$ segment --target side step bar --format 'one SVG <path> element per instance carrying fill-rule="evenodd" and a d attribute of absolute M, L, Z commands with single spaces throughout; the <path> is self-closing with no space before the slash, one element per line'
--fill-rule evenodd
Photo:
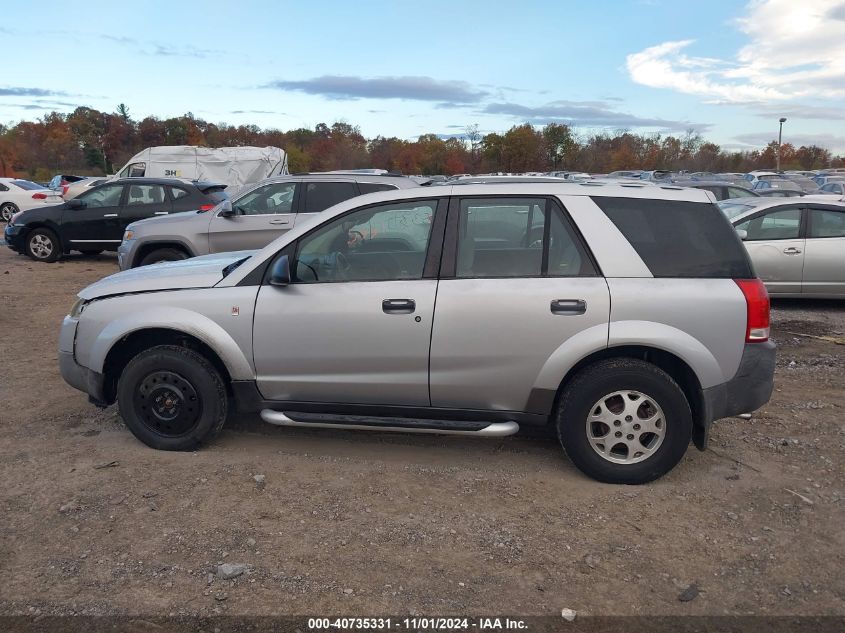
<path fill-rule="evenodd" d="M 270 409 L 265 409 L 259 414 L 264 421 L 274 425 L 307 428 L 330 428 L 348 430 L 369 430 L 408 433 L 422 433 L 448 435 L 462 435 L 482 437 L 502 437 L 515 434 L 519 429 L 519 425 L 515 421 L 497 422 L 471 422 L 409 418 L 382 418 L 351 415 L 326 415 L 296 412 L 282 412 Z"/>

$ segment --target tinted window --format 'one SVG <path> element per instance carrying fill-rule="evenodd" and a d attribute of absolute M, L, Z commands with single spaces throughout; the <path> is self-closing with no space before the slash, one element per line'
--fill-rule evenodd
<path fill-rule="evenodd" d="M 304 212 L 308 213 L 313 212 L 320 212 L 338 203 L 358 195 L 353 182 L 310 182 L 305 185 L 305 199 Z"/>
<path fill-rule="evenodd" d="M 106 185 L 93 189 L 80 195 L 79 199 L 84 201 L 88 208 L 113 207 L 119 205 L 121 196 L 123 189 L 123 185 Z"/>
<path fill-rule="evenodd" d="M 845 237 L 845 212 L 817 209 L 810 209 L 810 229 L 808 237 L 815 238 L 840 237 Z"/>
<path fill-rule="evenodd" d="M 235 201 L 232 207 L 237 211 L 246 215 L 283 214 L 292 212 L 294 196 L 296 185 L 295 181 L 269 184 L 251 191 Z"/>
<path fill-rule="evenodd" d="M 172 187 L 170 189 L 172 197 L 175 200 L 189 196 L 189 192 L 183 188 Z"/>
<path fill-rule="evenodd" d="M 130 185 L 126 204 L 129 206 L 140 206 L 158 204 L 164 203 L 165 195 L 164 187 L 159 185 Z"/>
<path fill-rule="evenodd" d="M 398 189 L 393 185 L 381 183 L 358 182 L 359 189 L 361 194 L 364 194 L 382 191 L 393 190 Z"/>
<path fill-rule="evenodd" d="M 302 239 L 298 247 L 294 272 L 295 280 L 302 283 L 412 279 L 422 279 L 429 237 L 437 201 L 408 201 L 366 208 L 336 218 Z"/>
<path fill-rule="evenodd" d="M 0 191 L 7 192 L 5 191 L 9 191 L 9 188 L 4 184 L 0 183 Z"/>
<path fill-rule="evenodd" d="M 747 189 L 740 187 L 728 187 L 728 196 L 731 198 L 755 197 L 753 193 Z"/>
<path fill-rule="evenodd" d="M 800 208 L 788 208 L 770 212 L 745 221 L 736 225 L 737 229 L 746 230 L 748 241 L 759 240 L 798 239 L 800 232 Z"/>
<path fill-rule="evenodd" d="M 34 190 L 45 189 L 42 185 L 29 181 L 25 180 L 15 180 L 11 182 L 18 187 L 25 190 Z"/>
<path fill-rule="evenodd" d="M 606 197 L 596 196 L 593 200 L 628 240 L 655 277 L 708 278 L 751 278 L 752 274 L 748 257 L 736 233 L 718 207 L 712 204 L 677 201 Z"/>

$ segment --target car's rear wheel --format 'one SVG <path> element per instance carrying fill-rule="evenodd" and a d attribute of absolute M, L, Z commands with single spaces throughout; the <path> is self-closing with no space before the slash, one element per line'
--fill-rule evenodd
<path fill-rule="evenodd" d="M 191 450 L 212 439 L 222 428 L 227 416 L 228 400 L 225 385 L 217 369 L 202 355 L 187 348 L 162 344 L 142 352 L 131 360 L 120 376 L 117 393 L 120 412 L 128 428 L 139 440 L 154 448 L 164 450 Z"/>
<path fill-rule="evenodd" d="M 142 258 L 139 266 L 144 266 L 161 262 L 176 261 L 187 259 L 188 255 L 183 251 L 176 248 L 161 248 L 152 251 Z"/>
<path fill-rule="evenodd" d="M 53 231 L 45 228 L 39 228 L 32 231 L 26 238 L 26 252 L 29 257 L 38 261 L 47 262 L 55 262 L 61 255 L 61 246 L 57 236 Z"/>
<path fill-rule="evenodd" d="M 8 223 L 11 219 L 13 215 L 19 211 L 18 207 L 13 203 L 7 202 L 0 206 L 0 218 L 3 221 Z"/>
<path fill-rule="evenodd" d="M 597 480 L 610 483 L 641 484 L 658 478 L 670 470 L 681 460 L 689 444 L 692 431 L 692 416 L 689 404 L 681 388 L 666 372 L 652 364 L 633 358 L 618 358 L 598 362 L 580 371 L 565 388 L 558 405 L 556 422 L 559 438 L 567 454 L 579 469 Z"/>

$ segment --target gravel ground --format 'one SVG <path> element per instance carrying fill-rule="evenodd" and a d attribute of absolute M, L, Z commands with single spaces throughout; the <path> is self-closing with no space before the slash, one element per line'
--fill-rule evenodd
<path fill-rule="evenodd" d="M 584 478 L 567 460 L 553 438 L 534 435 L 491 440 L 272 428 L 253 418 L 240 419 L 211 446 L 196 453 L 160 453 L 142 445 L 125 429 L 114 407 L 100 411 L 60 379 L 55 361 L 59 324 L 79 288 L 117 269 L 115 257 L 71 258 L 54 265 L 36 264 L 2 247 L 0 254 L 2 357 L 0 448 L 0 614 L 192 615 L 238 614 L 560 614 L 562 607 L 594 615 L 748 614 L 845 615 L 845 484 L 843 464 L 845 386 L 845 346 L 816 336 L 845 338 L 845 302 L 775 302 L 774 337 L 780 346 L 774 398 L 750 420 L 727 419 L 714 426 L 711 448 L 703 454 L 691 448 L 681 465 L 662 480 L 642 487 L 603 485 Z"/>

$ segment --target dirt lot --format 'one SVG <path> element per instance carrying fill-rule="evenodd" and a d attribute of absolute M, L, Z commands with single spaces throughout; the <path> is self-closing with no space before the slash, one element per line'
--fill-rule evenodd
<path fill-rule="evenodd" d="M 0 246 L 0 310 L 2 374 L 0 389 L 0 614 L 456 614 L 555 614 L 565 607 L 592 614 L 845 614 L 845 418 L 845 345 L 800 335 L 845 336 L 845 302 L 780 302 L 774 306 L 774 337 L 780 346 L 774 399 L 751 420 L 727 419 L 713 428 L 712 449 L 702 454 L 691 447 L 685 460 L 663 480 L 641 487 L 601 485 L 585 478 L 567 461 L 554 440 L 539 436 L 484 440 L 272 428 L 255 419 L 242 419 L 209 448 L 195 453 L 159 453 L 138 443 L 123 426 L 114 407 L 101 412 L 59 378 L 56 361 L 58 326 L 79 288 L 117 269 L 115 257 L 73 258 L 54 265 L 36 264 Z M 213 575 L 226 562 L 248 566 L 245 573 L 229 581 Z M 701 592 L 687 602 L 678 597 L 693 583 Z"/>

